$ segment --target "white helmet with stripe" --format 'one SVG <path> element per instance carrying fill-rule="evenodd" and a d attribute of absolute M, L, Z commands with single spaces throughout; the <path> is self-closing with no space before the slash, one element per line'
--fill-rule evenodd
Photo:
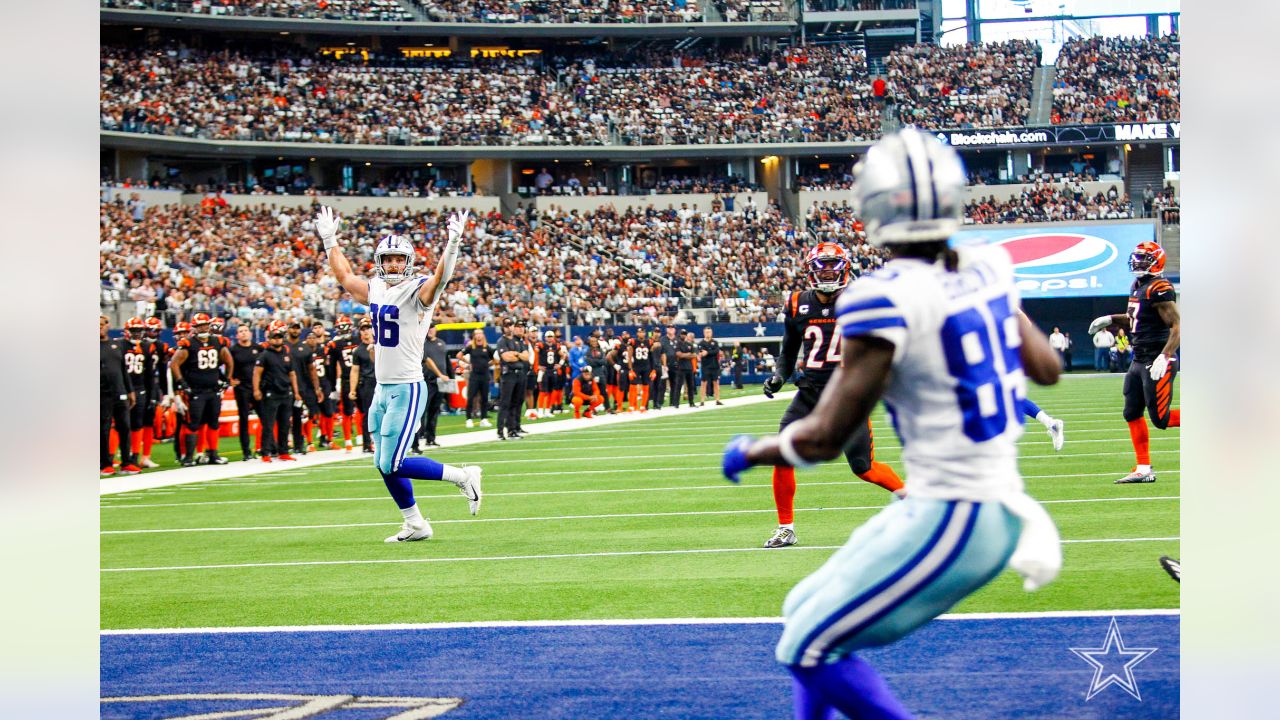
<path fill-rule="evenodd" d="M 965 173 L 962 161 L 956 152 L 933 136 L 909 127 L 884 137 L 873 145 L 855 170 L 856 180 L 854 191 L 855 207 L 865 226 L 869 241 L 875 245 L 938 241 L 948 238 L 959 230 L 964 207 Z"/>
<path fill-rule="evenodd" d="M 404 236 L 392 234 L 383 237 L 377 245 L 374 256 L 375 271 L 380 278 L 393 285 L 413 275 L 415 270 L 414 263 L 416 255 L 412 243 Z M 401 273 L 388 273 L 383 267 L 383 258 L 389 255 L 403 255 L 406 259 L 406 265 Z"/>

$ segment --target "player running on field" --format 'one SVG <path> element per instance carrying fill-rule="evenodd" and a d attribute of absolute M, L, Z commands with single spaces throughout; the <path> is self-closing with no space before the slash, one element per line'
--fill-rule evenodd
<path fill-rule="evenodd" d="M 337 280 L 357 302 L 368 304 L 376 350 L 373 357 L 377 384 L 369 414 L 368 428 L 376 435 L 375 463 L 405 520 L 399 532 L 387 538 L 386 542 L 418 541 L 432 537 L 432 528 L 415 503 L 411 479 L 453 482 L 469 500 L 471 514 L 477 514 L 481 503 L 481 470 L 478 466 L 454 467 L 423 457 L 405 458 L 409 445 L 416 434 L 426 396 L 422 359 L 425 335 L 435 309 L 454 268 L 469 217 L 467 212 L 453 214 L 448 221 L 448 242 L 432 277 L 415 277 L 415 251 L 409 238 L 392 234 L 381 238 L 374 253 L 375 277 L 367 279 L 356 276 L 337 242 L 339 218 L 329 207 L 321 207 L 315 225 Z"/>
<path fill-rule="evenodd" d="M 1129 259 L 1130 270 L 1137 276 L 1131 288 L 1127 313 L 1101 316 L 1092 322 L 1088 330 L 1091 335 L 1113 324 L 1126 329 L 1132 339 L 1133 359 L 1124 379 L 1123 388 L 1124 401 L 1123 416 L 1128 426 L 1136 457 L 1136 465 L 1130 473 L 1115 481 L 1116 484 L 1148 483 L 1157 481 L 1150 459 L 1148 426 L 1143 415 L 1144 410 L 1158 430 L 1180 426 L 1180 409 L 1172 409 L 1173 381 L 1177 371 L 1177 354 L 1180 344 L 1180 315 L 1173 286 L 1164 276 L 1165 252 L 1157 243 L 1147 241 L 1139 244 Z"/>
<path fill-rule="evenodd" d="M 780 431 L 811 413 L 833 373 L 841 362 L 841 339 L 836 330 L 836 303 L 838 295 L 850 283 L 851 269 L 848 252 L 837 243 L 823 242 L 811 249 L 806 256 L 806 269 L 813 288 L 791 294 L 784 309 L 784 335 L 775 374 L 764 382 L 764 393 L 771 398 L 789 380 L 799 359 L 802 368 L 793 376 L 798 390 L 780 421 Z M 904 493 L 902 481 L 890 466 L 874 460 L 874 441 L 869 419 L 853 435 L 844 454 L 854 474 L 899 495 Z M 794 467 L 778 466 L 773 469 L 773 490 L 779 525 L 763 547 L 778 548 L 796 544 L 797 538 L 794 529 L 794 499 L 796 488 Z"/>
<path fill-rule="evenodd" d="M 756 464 L 804 466 L 839 456 L 883 396 L 901 440 L 910 492 L 857 529 L 842 548 L 789 592 L 782 609 L 786 621 L 775 655 L 793 674 L 795 718 L 828 718 L 837 709 L 851 719 L 911 718 L 874 669 L 854 653 L 862 648 L 886 645 L 917 629 L 996 577 L 1008 563 L 1026 576 L 1029 590 L 1053 580 L 1062 563 L 1057 531 L 1044 509 L 1025 494 L 1017 465 L 1017 439 L 1022 433 L 1025 375 L 1040 383 L 1056 383 L 1061 363 L 1045 337 L 1020 313 L 1011 257 L 998 245 L 949 249 L 947 239 L 959 228 L 966 176 L 957 152 L 912 127 L 876 142 L 858 168 L 855 193 L 871 242 L 892 251 L 892 261 L 853 284 L 839 299 L 836 310 L 843 342 L 841 362 L 812 412 L 773 438 L 735 438 L 725 451 L 724 472 L 731 479 Z"/>

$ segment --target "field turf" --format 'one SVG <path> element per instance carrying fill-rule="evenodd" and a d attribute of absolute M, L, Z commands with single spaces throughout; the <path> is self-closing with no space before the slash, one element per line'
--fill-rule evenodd
<path fill-rule="evenodd" d="M 657 413 L 639 422 L 530 437 L 515 443 L 494 443 L 439 451 L 433 456 L 446 463 L 483 465 L 485 497 L 480 516 L 472 518 L 464 498 L 450 484 L 417 482 L 418 502 L 433 523 L 436 537 L 420 543 L 383 544 L 401 521 L 368 457 L 307 469 L 106 496 L 101 500 L 101 623 L 105 629 L 552 619 L 778 616 L 786 590 L 821 563 L 858 526 L 890 500 L 884 490 L 854 478 L 842 461 L 798 473 L 796 548 L 761 550 L 775 523 L 768 469 L 752 470 L 741 487 L 724 482 L 718 468 L 721 448 L 732 434 L 774 432 L 785 402 L 776 401 L 675 417 Z M 1066 423 L 1066 448 L 1056 455 L 1042 427 L 1031 420 L 1021 444 L 1021 468 L 1031 494 L 1046 503 L 1065 540 L 1065 568 L 1055 584 L 1028 594 L 1011 570 L 959 605 L 954 612 L 1152 608 L 1177 608 L 1179 588 L 1158 568 L 1158 555 L 1179 555 L 1179 430 L 1152 431 L 1153 459 L 1160 478 L 1154 485 L 1112 485 L 1134 462 L 1121 412 L 1120 377 L 1068 377 L 1056 387 L 1031 389 L 1032 399 Z M 899 445 L 881 412 L 874 418 L 877 457 L 901 470 Z"/>

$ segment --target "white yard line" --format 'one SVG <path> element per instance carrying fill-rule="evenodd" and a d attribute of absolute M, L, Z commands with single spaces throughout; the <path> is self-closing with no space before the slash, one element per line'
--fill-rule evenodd
<path fill-rule="evenodd" d="M 444 558 L 431 557 L 423 558 L 392 558 L 353 560 L 305 561 L 167 566 L 100 568 L 101 573 L 122 573 L 203 570 L 364 565 L 479 562 L 598 558 L 607 557 L 663 556 L 672 555 L 740 553 L 747 552 L 769 552 L 770 549 L 755 547 L 626 551 L 530 555 L 458 557 Z M 1063 544 L 1165 542 L 1179 542 L 1180 537 L 1146 537 L 1142 538 L 1113 538 L 1062 540 Z M 836 550 L 843 546 L 792 546 L 789 551 Z"/>
<path fill-rule="evenodd" d="M 483 628 L 542 628 L 610 626 L 722 625 L 780 624 L 785 620 L 780 617 L 723 617 L 719 618 L 642 618 L 562 620 L 501 620 L 466 622 L 407 623 L 355 625 L 249 626 L 241 627 L 163 628 L 115 629 L 100 630 L 100 634 L 106 636 L 263 633 L 348 632 L 443 630 Z M 947 613 L 935 619 L 944 621 L 962 620 L 1000 620 L 1142 616 L 1180 616 L 1180 609 L 1063 610 L 1009 612 Z"/>
<path fill-rule="evenodd" d="M 730 490 L 738 488 L 769 488 L 769 485 L 746 483 L 740 486 L 725 482 L 712 485 L 649 487 L 635 488 L 557 490 L 537 491 L 519 491 L 500 493 L 485 493 L 485 497 L 594 494 L 641 492 L 659 492 L 701 490 Z M 187 503 L 171 503 L 102 505 L 103 508 L 118 509 L 132 509 L 153 507 L 183 507 L 211 505 L 268 504 L 320 502 L 344 502 L 385 501 L 390 497 L 384 494 L 376 496 L 336 498 L 291 498 L 244 500 L 206 501 Z M 1116 477 L 1117 473 L 1096 473 L 1092 474 L 1072 474 L 1024 476 L 1024 480 L 1036 479 L 1104 477 Z M 828 481 L 806 482 L 801 486 L 846 485 L 871 488 L 876 486 L 862 481 L 849 480 L 845 481 Z M 1179 470 L 1165 470 L 1164 474 L 1179 474 Z"/>
<path fill-rule="evenodd" d="M 553 516 L 478 518 L 474 519 L 436 520 L 434 524 L 460 524 L 506 522 L 524 522 L 640 518 L 755 514 L 776 512 L 775 508 L 703 511 L 684 511 Z M 126 535 L 203 532 L 252 532 L 263 531 L 344 528 L 383 526 L 397 526 L 399 522 L 367 522 L 357 523 L 277 526 L 215 527 L 183 528 L 162 528 L 100 531 L 100 535 Z M 1153 496 L 1147 497 L 1093 498 L 1082 499 L 1042 500 L 1040 504 L 1070 504 L 1104 502 L 1142 502 L 1179 500 L 1180 496 Z M 886 505 L 877 505 L 795 508 L 795 512 L 817 512 L 882 510 Z"/>

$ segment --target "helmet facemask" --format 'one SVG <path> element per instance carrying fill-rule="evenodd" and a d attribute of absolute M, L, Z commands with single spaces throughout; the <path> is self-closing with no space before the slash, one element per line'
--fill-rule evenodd
<path fill-rule="evenodd" d="M 808 265 L 809 278 L 814 288 L 823 293 L 831 294 L 843 290 L 849 282 L 849 264 L 847 259 L 832 255 L 825 255 L 812 259 Z"/>
<path fill-rule="evenodd" d="M 376 274 L 390 285 L 394 285 L 414 275 L 414 265 L 415 255 L 411 244 L 404 236 L 390 235 L 383 238 L 379 243 L 375 253 L 374 264 Z M 384 258 L 391 255 L 399 255 L 405 257 L 405 265 L 402 271 L 397 273 L 387 272 L 383 265 Z"/>

